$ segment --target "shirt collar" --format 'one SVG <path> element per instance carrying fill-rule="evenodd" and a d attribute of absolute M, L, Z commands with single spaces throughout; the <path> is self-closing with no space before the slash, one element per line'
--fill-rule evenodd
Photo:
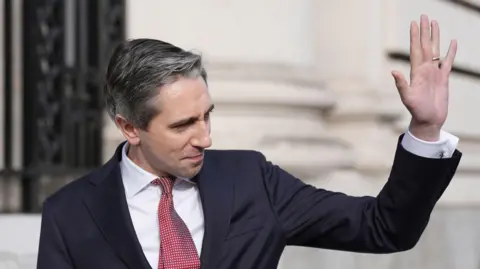
<path fill-rule="evenodd" d="M 120 165 L 121 173 L 123 182 L 125 189 L 126 195 L 129 197 L 136 195 L 149 185 L 155 179 L 159 177 L 143 169 L 136 164 L 129 158 L 127 154 L 129 144 L 126 142 L 122 149 L 122 157 Z M 191 184 L 195 184 L 190 179 L 186 178 L 180 178 L 178 177 L 176 178 Z M 178 183 L 178 181 L 175 182 Z"/>

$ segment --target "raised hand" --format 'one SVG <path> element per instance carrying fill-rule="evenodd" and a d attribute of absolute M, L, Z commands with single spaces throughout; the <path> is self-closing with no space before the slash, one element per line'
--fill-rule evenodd
<path fill-rule="evenodd" d="M 422 15 L 420 19 L 420 31 L 416 22 L 412 22 L 410 28 L 410 61 L 411 65 L 410 74 L 410 85 L 403 74 L 397 71 L 392 72 L 398 90 L 403 103 L 409 111 L 412 117 L 410 125 L 410 132 L 418 138 L 427 141 L 436 141 L 439 139 L 440 131 L 447 118 L 449 98 L 449 77 L 456 53 L 457 49 L 457 44 L 455 40 L 451 40 L 449 49 L 445 59 L 440 63 L 440 32 L 438 24 L 434 19 L 430 24 L 429 19 L 426 15 Z"/>

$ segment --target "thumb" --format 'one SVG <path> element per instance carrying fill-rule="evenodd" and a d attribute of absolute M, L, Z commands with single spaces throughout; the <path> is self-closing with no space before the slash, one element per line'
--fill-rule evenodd
<path fill-rule="evenodd" d="M 396 71 L 392 71 L 392 75 L 395 81 L 396 88 L 397 88 L 401 96 L 403 96 L 403 94 L 405 94 L 409 87 L 408 83 L 404 76 L 401 72 Z"/>

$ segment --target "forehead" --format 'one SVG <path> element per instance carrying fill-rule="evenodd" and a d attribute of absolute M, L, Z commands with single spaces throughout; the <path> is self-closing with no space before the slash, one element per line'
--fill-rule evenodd
<path fill-rule="evenodd" d="M 209 108 L 211 104 L 211 100 L 207 85 L 202 77 L 190 78 L 181 77 L 175 82 L 165 86 L 160 89 L 159 97 L 158 99 L 161 113 L 158 116 L 165 118 L 170 118 L 195 116 L 200 113 L 203 112 Z"/>

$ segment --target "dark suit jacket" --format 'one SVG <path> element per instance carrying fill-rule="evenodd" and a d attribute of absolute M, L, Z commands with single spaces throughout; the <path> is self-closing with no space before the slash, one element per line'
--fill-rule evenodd
<path fill-rule="evenodd" d="M 195 179 L 199 186 L 205 217 L 205 232 L 201 256 L 202 268 L 219 269 L 225 268 L 258 269 L 276 268 L 285 245 L 292 245 L 371 253 L 389 253 L 407 250 L 415 246 L 426 226 L 434 206 L 454 175 L 462 154 L 456 151 L 450 159 L 427 159 L 409 153 L 398 144 L 391 174 L 386 184 L 377 197 L 354 197 L 309 186 L 272 163 L 268 162 L 262 154 L 254 151 L 228 151 L 210 150 L 205 153 L 204 167 Z M 121 146 L 119 146 L 113 158 L 101 168 L 66 186 L 45 201 L 43 214 L 37 268 L 42 269 L 146 269 L 150 268 L 139 244 L 129 215 L 120 172 Z"/>

